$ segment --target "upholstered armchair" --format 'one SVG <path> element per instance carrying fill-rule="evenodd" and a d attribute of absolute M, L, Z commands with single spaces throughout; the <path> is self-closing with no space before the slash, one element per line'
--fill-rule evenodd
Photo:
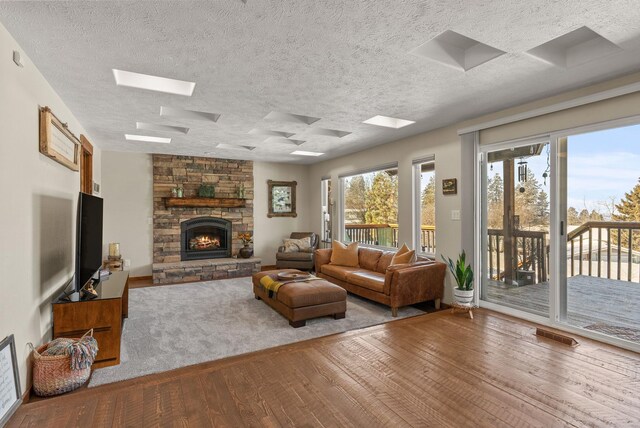
<path fill-rule="evenodd" d="M 289 239 L 302 239 L 310 236 L 310 248 L 300 251 L 285 252 L 285 248 L 284 245 L 279 247 L 276 256 L 276 269 L 284 269 L 288 268 L 292 269 L 309 270 L 313 270 L 315 262 L 314 252 L 318 247 L 319 243 L 319 239 L 318 235 L 312 232 L 292 232 Z"/>

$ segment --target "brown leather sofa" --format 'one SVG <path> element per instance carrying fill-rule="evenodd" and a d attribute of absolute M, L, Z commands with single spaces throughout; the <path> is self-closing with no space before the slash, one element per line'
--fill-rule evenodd
<path fill-rule="evenodd" d="M 307 251 L 294 252 L 284 253 L 284 246 L 280 246 L 276 255 L 276 269 L 286 269 L 313 270 L 314 266 L 314 252 L 318 247 L 319 243 L 319 239 L 317 234 L 310 232 L 292 232 L 290 235 L 290 239 L 304 239 L 302 238 L 310 237 L 311 248 Z"/>
<path fill-rule="evenodd" d="M 443 296 L 446 267 L 444 263 L 421 257 L 414 263 L 401 264 L 389 266 L 395 252 L 366 248 L 358 248 L 359 267 L 345 267 L 330 264 L 332 249 L 320 249 L 315 251 L 315 265 L 316 275 L 343 287 L 349 292 L 374 301 L 390 306 L 392 311 L 392 316 L 397 316 L 397 308 L 434 299 L 436 308 L 440 308 L 440 302 Z"/>

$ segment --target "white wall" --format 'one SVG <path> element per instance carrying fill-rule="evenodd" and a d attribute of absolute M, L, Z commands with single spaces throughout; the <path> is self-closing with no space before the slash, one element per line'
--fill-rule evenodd
<path fill-rule="evenodd" d="M 331 176 L 332 184 L 332 196 L 337 203 L 340 174 L 397 161 L 399 186 L 398 199 L 399 243 L 405 242 L 410 246 L 415 247 L 412 227 L 414 215 L 413 202 L 413 173 L 412 160 L 422 158 L 428 155 L 435 155 L 436 169 L 436 208 L 437 258 L 442 254 L 453 258 L 461 251 L 461 221 L 451 220 L 451 210 L 461 210 L 460 192 L 456 195 L 442 195 L 442 179 L 457 178 L 460 187 L 461 167 L 461 144 L 455 127 L 448 127 L 389 143 L 343 157 L 312 165 L 309 178 L 311 199 L 310 224 L 315 232 L 319 232 L 321 227 L 320 184 L 322 177 Z M 451 302 L 451 287 L 446 285 L 444 302 Z M 337 217 L 333 215 L 333 237 L 338 237 Z M 472 213 L 462 213 L 463 218 L 472 215 Z M 447 284 L 450 285 L 450 278 L 447 276 Z"/>
<path fill-rule="evenodd" d="M 48 106 L 63 122 L 67 122 L 71 131 L 77 136 L 87 133 L 25 54 L 21 52 L 24 68 L 19 68 L 12 61 L 12 51 L 21 49 L 4 27 L 0 25 L 0 176 L 3 200 L 0 218 L 0 339 L 10 334 L 15 336 L 20 375 L 23 393 L 27 384 L 28 341 L 38 345 L 51 338 L 51 300 L 73 276 L 76 208 L 80 179 L 79 173 L 69 169 L 39 153 L 39 106 Z M 100 183 L 100 149 L 94 144 L 94 180 Z"/>
<path fill-rule="evenodd" d="M 131 276 L 151 276 L 153 238 L 153 228 L 149 221 L 153 214 L 153 175 L 152 156 L 148 154 L 113 152 L 105 151 L 102 156 L 102 195 L 104 199 L 104 251 L 106 255 L 108 242 L 119 242 L 123 258 L 131 260 Z M 292 231 L 308 231 L 311 206 L 308 176 L 309 167 L 296 165 L 259 162 L 254 162 L 254 254 L 262 259 L 262 265 L 274 265 L 277 248 Z M 268 199 L 267 184 L 268 179 L 279 181 L 297 181 L 297 218 L 267 218 Z"/>
<path fill-rule="evenodd" d="M 262 259 L 262 265 L 275 265 L 275 256 L 278 246 L 282 245 L 282 240 L 289 237 L 290 233 L 296 231 L 312 231 L 309 221 L 313 207 L 319 204 L 320 198 L 318 194 L 317 204 L 312 203 L 310 196 L 314 194 L 309 185 L 309 166 L 259 162 L 254 162 L 254 254 Z M 297 181 L 297 218 L 267 218 L 268 206 L 268 180 L 281 181 Z"/>
<path fill-rule="evenodd" d="M 130 261 L 130 266 L 125 268 L 130 270 L 130 276 L 147 276 L 152 274 L 153 219 L 153 170 L 152 155 L 140 153 L 130 153 L 103 151 L 102 156 L 102 196 L 104 200 L 104 211 L 103 254 L 108 255 L 108 242 L 119 242 L 122 258 Z"/>

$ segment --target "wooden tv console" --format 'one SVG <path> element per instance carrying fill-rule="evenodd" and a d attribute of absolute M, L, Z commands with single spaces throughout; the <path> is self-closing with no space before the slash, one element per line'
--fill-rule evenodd
<path fill-rule="evenodd" d="M 121 338 L 123 319 L 128 316 L 128 282 L 129 274 L 125 271 L 113 271 L 111 275 L 103 279 L 95 288 L 99 295 L 96 299 L 71 302 L 58 298 L 53 304 L 53 338 L 63 337 L 78 338 L 89 330 L 93 328 L 93 335 L 98 343 L 99 350 L 93 367 L 98 368 L 120 364 L 120 356 Z"/>

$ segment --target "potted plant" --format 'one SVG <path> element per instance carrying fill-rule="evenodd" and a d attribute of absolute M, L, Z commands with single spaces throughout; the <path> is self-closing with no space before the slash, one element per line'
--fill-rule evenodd
<path fill-rule="evenodd" d="M 454 296 L 457 303 L 463 306 L 469 306 L 472 304 L 474 292 L 473 289 L 473 271 L 470 264 L 466 266 L 466 255 L 464 251 L 459 256 L 457 262 L 455 262 L 450 258 L 445 259 L 445 257 L 441 256 L 443 260 L 447 263 L 451 272 L 456 280 L 457 286 L 454 290 Z"/>
<path fill-rule="evenodd" d="M 252 236 L 251 234 L 247 232 L 248 233 L 242 233 L 237 236 L 242 240 L 244 246 L 239 251 L 239 253 L 240 257 L 245 258 L 250 258 L 253 254 L 253 249 L 248 245 L 253 242 L 252 241 Z"/>

